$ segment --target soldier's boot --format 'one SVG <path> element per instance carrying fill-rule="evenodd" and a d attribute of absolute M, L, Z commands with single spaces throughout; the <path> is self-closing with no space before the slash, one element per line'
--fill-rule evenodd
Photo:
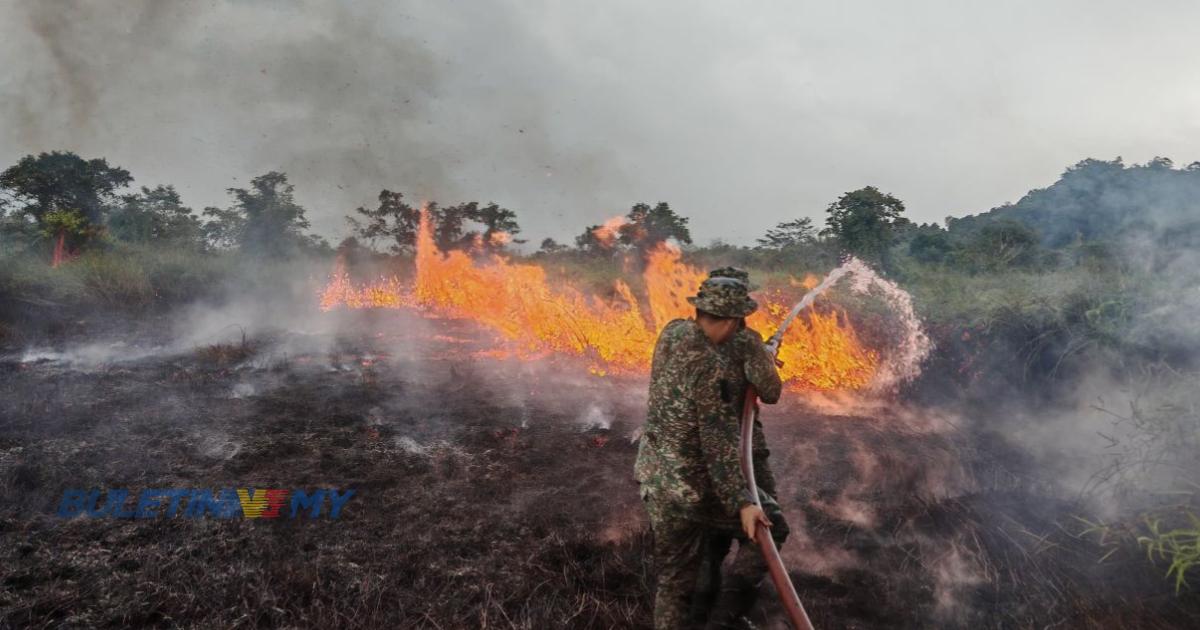
<path fill-rule="evenodd" d="M 757 582 L 745 579 L 740 576 L 732 576 L 726 580 L 715 605 L 710 613 L 706 630 L 726 630 L 730 629 L 745 630 L 755 626 L 746 618 L 757 602 L 761 580 Z"/>
<path fill-rule="evenodd" d="M 704 550 L 695 592 L 692 597 L 691 622 L 696 628 L 704 628 L 722 590 L 722 564 L 732 545 L 734 537 L 731 533 L 718 530 L 708 530 L 705 535 Z"/>
<path fill-rule="evenodd" d="M 709 618 L 717 603 L 720 594 L 720 590 L 697 590 L 693 595 L 689 618 L 691 627 L 702 629 L 706 627 Z"/>

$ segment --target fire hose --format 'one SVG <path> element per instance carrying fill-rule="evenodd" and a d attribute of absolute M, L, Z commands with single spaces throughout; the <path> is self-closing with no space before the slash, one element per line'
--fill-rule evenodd
<path fill-rule="evenodd" d="M 807 615 L 783 563 L 778 549 L 766 525 L 758 523 L 755 537 L 768 569 L 769 574 L 792 626 L 798 630 L 813 630 L 813 626 Z M 758 416 L 757 391 L 752 383 L 747 387 L 741 421 L 740 463 L 747 487 L 757 506 L 762 507 L 754 474 L 753 451 L 753 428 Z M 801 311 L 813 301 L 818 294 L 835 281 L 842 274 L 831 274 L 823 282 L 808 293 L 793 308 L 766 345 L 769 353 L 774 360 L 787 328 Z"/>
<path fill-rule="evenodd" d="M 766 563 L 770 577 L 775 586 L 792 626 L 798 630 L 814 630 L 784 565 L 778 549 L 766 525 L 758 523 L 756 537 L 758 545 Z M 742 416 L 741 439 L 741 467 L 749 490 L 757 506 L 762 509 L 754 474 L 753 457 L 753 426 L 758 414 L 757 393 L 754 385 L 748 385 L 746 393 L 746 399 Z"/>

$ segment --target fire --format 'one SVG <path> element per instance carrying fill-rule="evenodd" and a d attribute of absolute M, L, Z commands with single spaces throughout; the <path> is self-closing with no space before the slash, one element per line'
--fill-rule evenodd
<path fill-rule="evenodd" d="M 805 275 L 804 280 L 799 280 L 794 277 L 789 277 L 788 281 L 790 286 L 795 287 L 800 287 L 806 289 L 812 289 L 820 283 L 821 279 L 810 273 Z"/>
<path fill-rule="evenodd" d="M 320 295 L 320 306 L 323 311 L 339 306 L 357 309 L 366 308 L 392 308 L 409 307 L 417 305 L 406 288 L 396 277 L 381 278 L 372 283 L 356 287 L 347 272 L 344 261 L 339 257 L 335 263 L 335 267 L 329 282 Z"/>
<path fill-rule="evenodd" d="M 826 390 L 859 389 L 869 384 L 877 370 L 879 358 L 877 353 L 864 347 L 845 315 L 834 311 L 825 313 L 812 309 L 807 312 L 807 321 L 799 318 L 789 327 L 777 356 L 783 364 L 779 371 L 781 376 L 786 382 L 798 384 L 798 388 Z M 792 304 L 776 295 L 774 299 L 759 295 L 760 310 L 747 318 L 747 324 L 758 331 L 772 331 L 783 320 Z"/>
<path fill-rule="evenodd" d="M 551 351 L 586 356 L 613 371 L 630 371 L 648 363 L 654 340 L 646 326 L 631 290 L 624 282 L 618 282 L 615 288 L 619 299 L 609 302 L 586 296 L 572 287 L 552 288 L 541 266 L 512 263 L 502 257 L 493 257 L 489 264 L 479 264 L 466 253 L 460 251 L 440 252 L 434 243 L 427 215 L 423 213 L 417 239 L 415 296 L 417 303 L 447 315 L 474 320 L 496 331 L 511 342 L 518 352 L 527 356 Z"/>
<path fill-rule="evenodd" d="M 53 268 L 57 268 L 64 263 L 66 259 L 65 248 L 65 233 L 61 230 L 58 234 L 53 252 L 52 265 Z"/>
<path fill-rule="evenodd" d="M 427 213 L 422 213 L 416 248 L 416 277 L 410 289 L 393 276 L 360 286 L 354 285 L 340 260 L 320 297 L 321 308 L 391 308 L 414 307 L 447 316 L 472 320 L 498 333 L 507 342 L 508 352 L 524 358 L 563 353 L 588 358 L 592 374 L 644 373 L 649 367 L 657 332 L 672 319 L 691 316 L 695 310 L 686 300 L 707 274 L 682 262 L 680 250 L 665 243 L 649 254 L 644 273 L 646 314 L 628 283 L 617 280 L 610 300 L 588 295 L 565 283 L 550 283 L 542 266 L 516 263 L 502 256 L 492 256 L 482 263 L 464 251 L 442 252 L 436 247 Z M 845 390 L 865 387 L 876 373 L 878 354 L 862 345 L 844 314 L 811 311 L 791 326 L 780 351 L 781 375 L 793 389 Z M 770 335 L 793 302 L 781 294 L 755 294 L 762 308 L 748 319 L 749 326 Z M 615 240 L 616 218 L 595 231 L 598 237 L 606 225 Z"/>
<path fill-rule="evenodd" d="M 681 253 L 678 248 L 665 241 L 648 254 L 644 278 L 654 329 L 660 330 L 673 319 L 694 315 L 694 308 L 686 300 L 706 277 L 706 273 L 681 262 Z"/>
<path fill-rule="evenodd" d="M 591 230 L 593 235 L 601 246 L 607 248 L 611 248 L 616 244 L 621 226 L 625 225 L 628 221 L 625 216 L 619 215 L 609 219 L 599 226 Z"/>

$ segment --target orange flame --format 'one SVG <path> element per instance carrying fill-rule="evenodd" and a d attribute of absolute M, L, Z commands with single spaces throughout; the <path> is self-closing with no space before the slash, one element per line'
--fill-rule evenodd
<path fill-rule="evenodd" d="M 518 357 L 563 353 L 589 358 L 593 374 L 642 373 L 648 370 L 657 332 L 672 319 L 691 316 L 695 310 L 686 300 L 707 274 L 682 262 L 679 249 L 664 243 L 649 254 L 643 276 L 649 313 L 649 324 L 630 286 L 619 279 L 613 286 L 614 296 L 608 300 L 590 296 L 567 284 L 551 284 L 541 266 L 516 263 L 497 255 L 481 263 L 462 251 L 441 252 L 435 244 L 427 213 L 423 212 L 417 237 L 415 281 L 410 292 L 394 277 L 355 287 L 340 259 L 320 299 L 321 308 L 395 308 L 415 306 L 452 317 L 474 320 L 503 336 Z M 864 347 L 844 314 L 809 311 L 789 328 L 779 355 L 784 364 L 779 372 L 792 389 L 846 390 L 863 388 L 873 379 L 878 363 L 878 354 Z M 779 294 L 756 294 L 762 308 L 746 320 L 750 326 L 768 335 L 782 320 L 794 300 Z"/>
<path fill-rule="evenodd" d="M 381 278 L 374 282 L 361 286 L 355 286 L 346 269 L 344 260 L 339 256 L 329 282 L 321 293 L 319 301 L 321 310 L 327 310 L 340 306 L 356 309 L 367 308 L 395 308 L 416 306 L 415 302 L 400 280 L 394 277 Z"/>
<path fill-rule="evenodd" d="M 629 221 L 625 216 L 618 215 L 605 221 L 605 222 L 592 230 L 593 235 L 601 246 L 605 248 L 611 248 L 615 245 L 619 235 L 619 229 Z"/>
<path fill-rule="evenodd" d="M 631 290 L 624 282 L 618 282 L 615 289 L 620 299 L 610 302 L 588 297 L 572 287 L 551 289 L 542 266 L 515 264 L 502 257 L 494 257 L 489 264 L 479 264 L 462 251 L 440 252 L 435 245 L 427 215 L 423 213 L 417 239 L 415 298 L 420 304 L 451 316 L 472 319 L 493 329 L 512 342 L 521 354 L 528 355 L 550 351 L 586 356 L 613 371 L 627 371 L 648 364 L 654 341 L 652 334 L 646 327 Z"/>
<path fill-rule="evenodd" d="M 65 260 L 65 249 L 64 245 L 65 241 L 65 231 L 60 230 L 58 234 L 53 252 L 52 265 L 53 269 L 59 267 Z"/>
<path fill-rule="evenodd" d="M 651 309 L 652 320 L 655 330 L 660 330 L 673 319 L 689 317 L 694 313 L 694 307 L 686 300 L 706 277 L 705 273 L 681 262 L 681 253 L 678 247 L 664 241 L 648 254 L 644 278 L 648 299 Z"/>
<path fill-rule="evenodd" d="M 794 277 L 789 277 L 788 280 L 789 285 L 793 287 L 800 287 L 811 290 L 819 284 L 821 279 L 810 273 L 808 273 L 803 280 L 799 280 Z"/>
<path fill-rule="evenodd" d="M 807 319 L 797 318 L 785 333 L 778 355 L 783 364 L 778 371 L 785 382 L 795 383 L 799 389 L 837 390 L 864 388 L 876 374 L 879 358 L 878 353 L 864 347 L 845 315 L 832 311 L 824 314 L 811 307 L 806 313 Z M 770 296 L 758 295 L 760 309 L 747 318 L 747 326 L 768 334 L 778 326 L 786 316 L 795 300 L 785 300 L 779 295 Z"/>

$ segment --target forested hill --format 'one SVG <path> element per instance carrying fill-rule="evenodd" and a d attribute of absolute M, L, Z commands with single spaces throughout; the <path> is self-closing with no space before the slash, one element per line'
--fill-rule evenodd
<path fill-rule="evenodd" d="M 1110 161 L 1087 159 L 1067 169 L 1058 181 L 1046 188 L 1031 191 L 1015 204 L 1007 204 L 977 215 L 948 219 L 948 230 L 954 236 L 967 236 L 1000 221 L 1018 221 L 1035 230 L 1045 246 L 1057 248 L 1077 241 L 1104 241 L 1136 235 L 1147 236 L 1164 245 L 1177 240 L 1192 241 L 1190 235 L 1200 234 L 1200 162 L 1194 162 L 1183 168 L 1176 168 L 1170 159 L 1159 157 L 1143 165 L 1126 166 L 1120 158 Z"/>

